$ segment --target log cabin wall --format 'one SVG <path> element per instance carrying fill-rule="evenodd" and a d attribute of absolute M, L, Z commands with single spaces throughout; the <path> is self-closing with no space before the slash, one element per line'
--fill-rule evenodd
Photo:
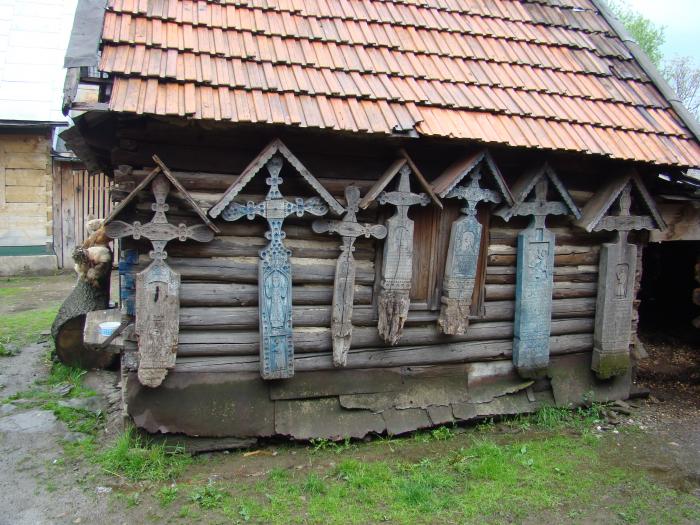
<path fill-rule="evenodd" d="M 383 343 L 377 331 L 376 290 L 383 241 L 358 239 L 354 255 L 357 261 L 353 338 L 346 369 L 333 367 L 330 326 L 333 279 L 340 243 L 339 238 L 313 233 L 310 218 L 285 220 L 286 244 L 292 250 L 294 343 L 296 376 L 291 380 L 263 382 L 258 375 L 258 251 L 266 244 L 264 220 L 216 223 L 222 231 L 210 244 L 172 242 L 168 247 L 168 262 L 182 277 L 179 344 L 176 368 L 157 390 L 140 386 L 133 373 L 128 373 L 126 401 L 134 422 L 150 431 L 179 432 L 211 436 L 290 435 L 296 438 L 362 436 L 369 432 L 397 433 L 442 423 L 488 415 L 531 411 L 545 404 L 579 404 L 592 392 L 599 401 L 629 395 L 630 375 L 601 384 L 590 373 L 600 244 L 610 239 L 610 233 L 590 234 L 572 227 L 569 218 L 552 218 L 547 225 L 556 235 L 550 377 L 533 382 L 517 378 L 511 365 L 517 236 L 528 220 L 515 218 L 508 222 L 485 211 L 479 217 L 488 219 L 480 307 L 464 336 L 443 336 L 437 329 L 444 243 L 433 236 L 448 238 L 451 221 L 458 214 L 456 204 L 447 199 L 443 213 L 433 206 L 409 212 L 416 222 L 415 245 L 431 245 L 414 256 L 414 300 L 401 340 L 392 348 Z M 256 152 L 254 147 L 214 152 L 215 137 L 206 144 L 207 155 L 181 156 L 177 147 L 166 143 L 145 145 L 126 138 L 112 155 L 116 162 L 132 161 L 134 170 L 116 170 L 117 198 L 132 189 L 147 173 L 147 153 L 158 153 L 204 209 L 213 205 Z M 345 186 L 355 182 L 364 194 L 395 157 L 395 147 L 366 141 L 332 141 L 320 154 L 311 141 L 292 136 L 288 146 L 341 204 Z M 464 149 L 416 148 L 414 160 L 431 181 Z M 596 176 L 580 168 L 558 173 L 580 207 L 591 196 Z M 495 155 L 510 184 L 535 158 Z M 286 198 L 310 194 L 286 167 L 281 188 Z M 122 248 L 138 251 L 138 263 L 130 269 L 137 273 L 148 265 L 148 243 L 123 241 Z M 150 195 L 144 193 L 124 220 L 149 220 Z M 358 216 L 359 221 L 383 223 L 388 211 L 375 204 Z M 197 222 L 173 197 L 169 213 L 170 221 Z M 252 193 L 236 198 L 241 202 L 264 195 L 263 185 L 246 187 Z M 133 355 L 125 356 L 125 366 L 133 368 Z M 260 150 L 268 137 L 255 137 Z"/>

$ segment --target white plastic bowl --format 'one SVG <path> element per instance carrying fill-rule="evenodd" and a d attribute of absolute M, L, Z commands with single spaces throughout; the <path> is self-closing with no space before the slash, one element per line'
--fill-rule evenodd
<path fill-rule="evenodd" d="M 111 321 L 107 322 L 100 323 L 99 328 L 99 332 L 101 336 L 108 337 L 120 326 L 120 322 Z"/>

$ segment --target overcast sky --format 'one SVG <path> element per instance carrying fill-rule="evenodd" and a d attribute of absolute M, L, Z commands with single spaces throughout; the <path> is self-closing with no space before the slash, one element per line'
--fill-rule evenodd
<path fill-rule="evenodd" d="M 627 0 L 627 4 L 654 22 L 655 24 L 665 26 L 665 33 L 666 41 L 663 47 L 664 58 L 672 58 L 677 55 L 694 57 L 696 64 L 700 65 L 700 0 Z"/>

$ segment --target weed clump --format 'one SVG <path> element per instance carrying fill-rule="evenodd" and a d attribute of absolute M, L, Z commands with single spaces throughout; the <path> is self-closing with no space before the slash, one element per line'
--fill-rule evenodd
<path fill-rule="evenodd" d="M 129 428 L 107 449 L 95 455 L 96 462 L 108 473 L 134 481 L 167 481 L 178 477 L 192 461 L 191 456 L 185 452 L 182 447 L 169 447 L 164 444 L 156 444 L 138 434 L 133 428 Z"/>

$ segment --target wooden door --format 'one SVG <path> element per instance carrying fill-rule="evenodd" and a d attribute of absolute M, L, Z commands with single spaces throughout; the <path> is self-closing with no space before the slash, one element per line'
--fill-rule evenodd
<path fill-rule="evenodd" d="M 85 226 L 88 220 L 106 217 L 111 210 L 111 202 L 109 194 L 112 181 L 103 174 L 90 175 L 80 164 L 61 162 L 55 162 L 53 173 L 53 229 L 54 249 L 57 256 L 59 268 L 72 265 L 71 255 L 75 247 L 82 244 L 87 235 Z"/>

